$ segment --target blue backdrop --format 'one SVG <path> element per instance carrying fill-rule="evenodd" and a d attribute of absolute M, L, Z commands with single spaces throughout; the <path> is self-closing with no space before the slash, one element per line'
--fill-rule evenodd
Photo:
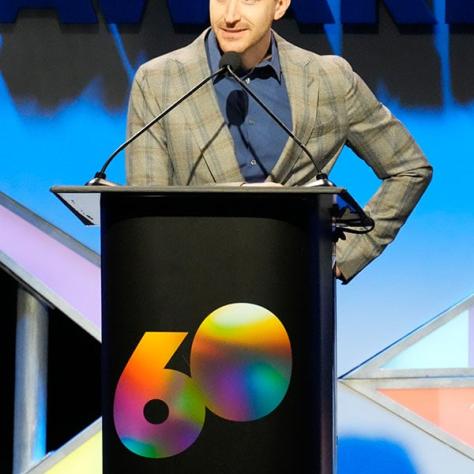
<path fill-rule="evenodd" d="M 357 2 L 361 11 L 352 10 L 350 1 L 333 0 L 326 2 L 294 2 L 296 9 L 276 28 L 291 41 L 318 52 L 343 54 L 368 82 L 381 100 L 407 125 L 435 168 L 432 185 L 393 245 L 347 287 L 338 287 L 338 373 L 346 372 L 425 321 L 474 292 L 474 228 L 473 193 L 474 161 L 472 142 L 474 127 L 474 68 L 473 2 L 439 0 L 397 3 L 390 1 L 374 11 L 375 2 Z M 0 9 L 0 73 L 0 124 L 1 156 L 0 189 L 99 252 L 98 229 L 83 228 L 47 190 L 54 184 L 81 184 L 88 180 L 124 137 L 127 95 L 133 74 L 140 62 L 189 42 L 203 26 L 207 2 L 168 1 L 175 8 L 170 12 L 165 1 L 135 3 L 141 15 L 134 14 L 137 25 L 105 24 L 103 17 L 108 1 L 88 3 L 98 23 L 90 25 L 68 25 L 59 23 L 55 10 L 22 10 L 15 19 L 17 2 L 9 2 L 11 23 L 6 23 L 7 9 Z M 416 429 L 346 392 L 340 394 L 340 470 L 341 474 L 381 472 L 445 474 L 448 464 L 452 472 L 468 474 L 473 462 L 430 439 Z M 344 152 L 331 178 L 364 203 L 377 187 L 377 178 L 349 151 Z M 124 158 L 118 157 L 107 176 L 113 181 L 124 182 Z M 305 24 L 302 20 L 306 3 L 308 15 L 322 15 L 326 25 Z M 371 471 L 352 457 L 355 452 L 371 457 L 375 467 Z M 443 457 L 421 454 L 427 447 L 435 446 Z M 368 424 L 360 423 L 360 409 L 374 419 Z M 56 1 L 49 5 L 62 5 L 58 11 L 65 16 L 68 3 Z M 189 7 L 197 26 L 187 25 L 189 17 L 183 7 Z M 406 18 L 402 3 L 416 6 Z M 413 22 L 414 14 L 424 26 L 396 24 Z M 356 13 L 362 16 L 364 26 L 346 25 L 358 22 Z M 108 15 L 118 14 L 111 8 Z"/>

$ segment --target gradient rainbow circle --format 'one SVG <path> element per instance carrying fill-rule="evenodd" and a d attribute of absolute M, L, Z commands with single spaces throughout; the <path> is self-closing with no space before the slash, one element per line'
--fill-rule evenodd
<path fill-rule="evenodd" d="M 213 413 L 225 419 L 235 421 L 251 421 L 264 417 L 278 407 L 288 390 L 292 368 L 292 355 L 289 337 L 281 321 L 270 311 L 260 306 L 246 303 L 237 303 L 221 307 L 210 314 L 201 324 L 194 338 L 191 354 L 191 372 L 193 380 L 197 381 L 204 397 L 206 405 Z"/>

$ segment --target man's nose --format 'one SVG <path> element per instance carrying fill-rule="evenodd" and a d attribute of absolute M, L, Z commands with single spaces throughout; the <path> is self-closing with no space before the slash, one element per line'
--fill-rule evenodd
<path fill-rule="evenodd" d="M 231 23 L 229 24 L 235 23 L 240 20 L 240 0 L 227 0 L 226 8 L 225 13 L 225 19 L 226 23 Z"/>

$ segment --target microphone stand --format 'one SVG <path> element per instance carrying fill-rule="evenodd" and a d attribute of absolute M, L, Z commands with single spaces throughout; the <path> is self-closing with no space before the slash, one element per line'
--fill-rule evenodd
<path fill-rule="evenodd" d="M 287 134 L 294 140 L 310 159 L 317 172 L 316 179 L 317 180 L 305 185 L 306 187 L 325 186 L 329 186 L 334 187 L 335 185 L 328 178 L 327 174 L 322 172 L 313 156 L 296 135 L 284 124 L 282 120 L 273 113 L 269 108 L 245 83 L 234 71 L 231 64 L 226 64 L 226 70 L 253 99 L 260 105 Z"/>

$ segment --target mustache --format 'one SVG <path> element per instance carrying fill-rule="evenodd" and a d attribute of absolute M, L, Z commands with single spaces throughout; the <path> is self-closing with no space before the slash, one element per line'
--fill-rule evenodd
<path fill-rule="evenodd" d="M 221 29 L 234 30 L 248 29 L 250 28 L 250 24 L 248 22 L 244 21 L 240 21 L 233 23 L 229 23 L 224 20 L 219 20 L 221 21 L 216 22 L 216 26 Z"/>

